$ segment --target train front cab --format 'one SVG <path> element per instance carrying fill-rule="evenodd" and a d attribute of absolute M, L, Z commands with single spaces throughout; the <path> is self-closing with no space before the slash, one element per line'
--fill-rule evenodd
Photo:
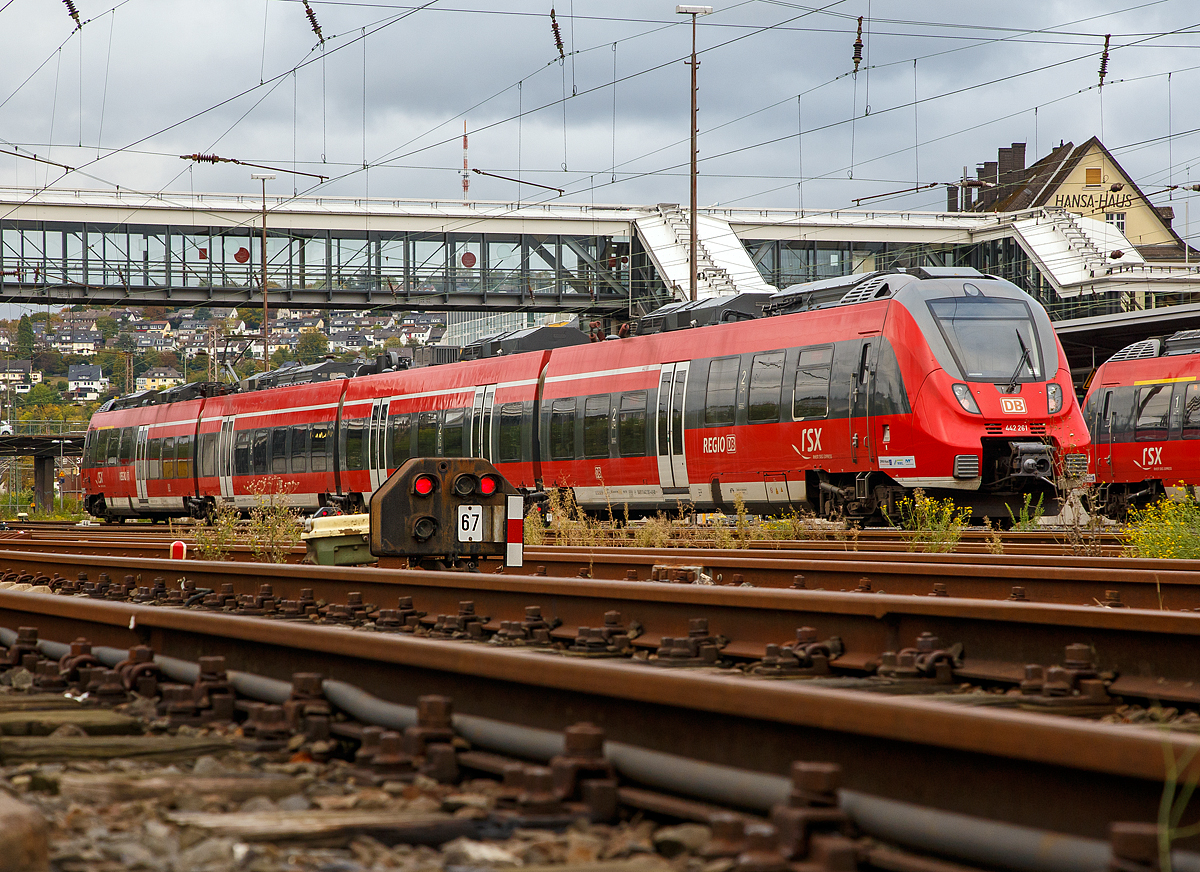
<path fill-rule="evenodd" d="M 897 343 L 910 350 L 925 344 L 931 357 L 923 361 L 915 354 L 908 362 L 914 372 L 926 367 L 913 406 L 918 475 L 896 477 L 900 483 L 936 494 L 953 495 L 957 503 L 971 506 L 973 516 L 1005 519 L 1017 514 L 1027 498 L 1051 515 L 1060 507 L 1062 485 L 1086 476 L 1088 431 L 1075 399 L 1065 356 L 1044 309 L 1010 282 L 982 278 L 969 280 L 942 280 L 909 285 L 896 297 L 908 313 L 908 327 L 897 326 Z M 912 329 L 924 336 L 924 344 L 913 340 Z"/>

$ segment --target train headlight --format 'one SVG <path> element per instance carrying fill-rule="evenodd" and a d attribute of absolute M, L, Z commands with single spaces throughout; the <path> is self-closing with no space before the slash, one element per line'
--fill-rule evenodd
<path fill-rule="evenodd" d="M 1063 391 L 1061 386 L 1056 383 L 1049 383 L 1047 386 L 1047 401 L 1049 414 L 1056 414 L 1062 409 L 1063 403 Z"/>
<path fill-rule="evenodd" d="M 953 384 L 953 390 L 954 394 L 963 409 L 969 413 L 976 414 L 981 414 L 978 406 L 972 395 L 968 386 L 964 384 Z"/>

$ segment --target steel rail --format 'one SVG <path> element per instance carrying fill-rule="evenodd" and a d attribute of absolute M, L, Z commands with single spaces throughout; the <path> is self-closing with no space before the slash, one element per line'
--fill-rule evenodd
<path fill-rule="evenodd" d="M 390 608 L 403 596 L 412 596 L 414 607 L 430 616 L 458 614 L 461 601 L 472 601 L 476 614 L 489 619 L 485 629 L 496 630 L 504 620 L 524 620 L 526 607 L 538 606 L 546 620 L 559 620 L 558 639 L 574 639 L 578 627 L 600 627 L 607 611 L 619 611 L 622 626 L 643 628 L 634 645 L 655 649 L 664 637 L 687 637 L 696 618 L 707 620 L 709 632 L 729 640 L 722 651 L 731 658 L 760 659 L 769 644 L 789 644 L 800 627 L 813 627 L 820 639 L 839 637 L 846 651 L 833 662 L 839 672 L 873 673 L 883 653 L 914 646 L 921 633 L 933 633 L 944 647 L 962 643 L 966 657 L 954 675 L 963 680 L 1012 684 L 1024 678 L 1025 664 L 1058 665 L 1068 644 L 1090 645 L 1100 669 L 1120 674 L 1113 693 L 1188 703 L 1200 703 L 1200 685 L 1193 684 L 1195 662 L 1200 659 L 1200 613 L 933 597 L 695 585 L 350 567 L 285 566 L 265 564 L 155 560 L 0 551 L 0 568 L 74 578 L 79 572 L 108 574 L 116 580 L 132 573 L 146 586 L 158 575 L 171 584 L 184 575 L 199 588 L 217 589 L 230 583 L 238 594 L 255 594 L 267 582 L 277 598 L 296 599 L 306 587 L 318 598 L 341 604 L 348 590 L 360 592 L 364 602 Z M 64 606 L 87 598 L 55 597 Z"/>
<path fill-rule="evenodd" d="M 458 711 L 555 731 L 583 718 L 602 725 L 610 738 L 713 763 L 778 775 L 798 756 L 842 763 L 847 789 L 1015 824 L 1101 839 L 1110 820 L 1155 820 L 1166 774 L 1165 756 L 1188 760 L 1200 750 L 1200 736 L 1009 711 L 961 706 L 919 698 L 893 697 L 814 686 L 803 682 L 740 681 L 712 672 L 660 669 L 624 662 L 583 660 L 534 652 L 129 604 L 0 591 L 0 626 L 36 625 L 47 637 L 65 639 L 83 635 L 102 645 L 151 644 L 159 654 L 193 660 L 201 655 L 224 654 L 230 667 L 285 680 L 298 671 L 318 671 L 330 678 L 364 686 L 388 701 L 411 704 L 425 692 L 450 693 Z M 1180 778 L 1200 778 L 1200 764 L 1193 764 Z"/>

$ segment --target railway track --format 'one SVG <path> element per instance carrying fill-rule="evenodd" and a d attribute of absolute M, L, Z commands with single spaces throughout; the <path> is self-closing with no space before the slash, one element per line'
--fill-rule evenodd
<path fill-rule="evenodd" d="M 853 794 L 1093 839 L 1103 839 L 1112 820 L 1155 820 L 1167 771 L 1163 758 L 1189 759 L 1200 750 L 1200 735 L 1112 724 L 978 703 L 990 695 L 937 692 L 871 692 L 831 681 L 754 680 L 734 670 L 666 668 L 627 659 L 575 657 L 538 650 L 189 610 L 2 590 L 0 594 L 0 627 L 38 626 L 43 638 L 67 641 L 83 634 L 96 644 L 123 647 L 149 643 L 157 654 L 194 661 L 201 656 L 224 655 L 228 666 L 286 681 L 299 670 L 368 688 L 384 700 L 412 706 L 425 693 L 449 693 L 459 714 L 520 727 L 557 731 L 584 718 L 602 727 L 610 740 L 694 761 L 693 778 L 703 783 L 706 763 L 774 776 L 775 791 L 787 788 L 783 775 L 798 756 L 841 764 L 845 788 Z M 876 642 L 925 627 L 934 630 L 977 626 L 967 652 L 1006 622 L 1022 652 L 1054 645 L 1063 638 L 1089 638 L 1098 651 L 1122 650 L 1147 656 L 1169 647 L 1181 675 L 1195 659 L 1194 634 L 1200 616 L 995 604 L 988 608 L 965 601 L 746 590 L 700 590 L 702 603 L 686 606 L 726 617 L 738 613 L 766 639 L 772 614 L 780 628 L 815 615 L 839 623 L 851 652 L 872 633 Z M 660 634 L 692 612 L 672 609 L 673 588 L 588 581 L 586 592 L 541 591 L 556 610 L 591 609 L 619 602 L 645 609 L 646 635 Z M 514 579 L 485 578 L 483 589 L 473 589 L 479 610 L 528 600 L 535 590 L 513 590 Z M 402 573 L 404 586 L 435 602 L 435 590 L 448 601 L 461 593 L 441 574 Z M 252 567 L 196 564 L 188 569 L 213 578 Z M 302 576 L 303 568 L 288 567 L 281 572 Z M 1168 665 L 1165 653 L 1150 669 Z"/>
<path fill-rule="evenodd" d="M 981 555 L 935 554 L 899 551 L 878 555 L 832 550 L 761 550 L 606 547 L 529 546 L 525 558 L 527 570 L 555 577 L 586 577 L 617 580 L 699 581 L 725 585 L 751 584 L 762 587 L 792 588 L 801 583 L 808 589 L 961 597 L 996 600 L 1020 597 L 1037 602 L 1176 610 L 1200 608 L 1200 570 L 1190 561 L 1028 554 Z M 172 536 L 121 538 L 108 534 L 92 537 L 90 528 L 75 538 L 49 538 L 47 533 L 0 533 L 0 544 L 15 549 L 78 555 L 112 556 L 127 559 L 156 559 L 168 554 Z M 254 559 L 249 545 L 232 546 L 228 559 L 243 562 Z M 306 552 L 302 546 L 292 549 L 291 562 L 301 562 Z M 497 563 L 483 564 L 484 573 L 498 571 Z"/>

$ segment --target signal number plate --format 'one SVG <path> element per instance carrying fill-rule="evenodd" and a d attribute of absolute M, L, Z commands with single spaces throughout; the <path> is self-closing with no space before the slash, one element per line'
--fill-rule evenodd
<path fill-rule="evenodd" d="M 483 542 L 482 505 L 459 505 L 457 509 L 457 539 L 461 542 Z"/>

